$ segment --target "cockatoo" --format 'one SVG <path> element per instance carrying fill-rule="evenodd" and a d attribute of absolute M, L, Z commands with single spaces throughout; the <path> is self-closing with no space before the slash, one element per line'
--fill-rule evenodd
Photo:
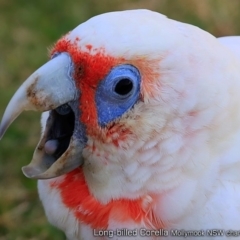
<path fill-rule="evenodd" d="M 222 239 L 231 236 L 240 236 L 240 42 L 240 37 L 230 37 L 218 39 L 197 27 L 169 19 L 161 14 L 147 10 L 131 10 L 127 11 L 106 13 L 92 18 L 64 36 L 53 47 L 50 60 L 30 76 L 15 93 L 4 113 L 0 129 L 1 137 L 16 117 L 24 110 L 35 110 L 44 112 L 42 118 L 42 135 L 34 153 L 31 163 L 23 168 L 23 173 L 30 178 L 39 179 L 38 184 L 39 194 L 49 221 L 66 233 L 67 238 L 71 240 L 112 239 L 160 239 L 182 237 L 212 239 Z"/>

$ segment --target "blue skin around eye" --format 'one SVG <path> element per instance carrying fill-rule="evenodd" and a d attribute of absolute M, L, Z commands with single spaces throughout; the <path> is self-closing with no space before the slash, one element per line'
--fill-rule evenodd
<path fill-rule="evenodd" d="M 105 78 L 105 79 L 101 81 L 97 88 L 95 98 L 98 117 L 98 121 L 99 125 L 103 127 L 112 121 L 120 117 L 127 111 L 132 108 L 134 104 L 138 101 L 140 94 L 140 90 L 141 76 L 139 70 L 135 67 L 128 64 L 123 64 L 125 65 L 120 65 L 113 68 L 110 72 Z M 123 79 L 129 79 L 132 83 L 132 89 L 130 93 L 125 95 L 120 95 L 115 92 L 115 87 L 118 82 Z"/>

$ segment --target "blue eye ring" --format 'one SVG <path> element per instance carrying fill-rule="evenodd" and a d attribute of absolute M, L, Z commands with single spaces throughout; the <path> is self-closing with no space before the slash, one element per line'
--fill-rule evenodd
<path fill-rule="evenodd" d="M 95 97 L 97 106 L 98 117 L 98 121 L 101 126 L 105 126 L 108 123 L 118 118 L 122 115 L 127 111 L 132 108 L 134 104 L 138 101 L 140 94 L 141 75 L 139 71 L 135 66 L 128 64 L 123 64 L 117 66 L 113 68 L 105 78 L 99 84 L 97 88 Z"/>
<path fill-rule="evenodd" d="M 133 95 L 140 91 L 140 82 L 141 78 L 140 73 L 138 69 L 132 65 L 128 64 L 122 64 L 124 65 L 119 65 L 113 68 L 107 76 L 99 85 L 99 91 L 104 97 L 110 101 L 121 101 L 125 101 Z"/>

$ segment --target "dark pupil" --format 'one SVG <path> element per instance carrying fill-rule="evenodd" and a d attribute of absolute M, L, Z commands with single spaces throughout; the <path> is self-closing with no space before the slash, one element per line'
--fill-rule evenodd
<path fill-rule="evenodd" d="M 132 82 L 128 79 L 121 79 L 116 85 L 114 90 L 115 90 L 116 93 L 120 95 L 125 95 L 132 91 L 133 86 Z"/>

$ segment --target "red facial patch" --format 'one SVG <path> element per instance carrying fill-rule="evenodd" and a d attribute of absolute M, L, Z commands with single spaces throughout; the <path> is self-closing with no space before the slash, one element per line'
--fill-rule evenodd
<path fill-rule="evenodd" d="M 73 43 L 65 37 L 58 41 L 53 48 L 52 54 L 59 52 L 68 52 L 73 60 L 75 68 L 74 75 L 74 79 L 81 93 L 80 100 L 81 116 L 81 120 L 87 128 L 88 133 L 90 133 L 92 129 L 97 127 L 97 111 L 95 103 L 95 92 L 98 85 L 110 71 L 115 66 L 119 64 L 131 64 L 137 67 L 141 73 L 142 79 L 141 94 L 142 98 L 157 95 L 159 94 L 159 88 L 155 86 L 161 85 L 157 80 L 157 84 L 153 84 L 160 76 L 158 67 L 160 59 L 149 60 L 144 57 L 137 56 L 131 59 L 126 59 L 121 56 L 117 58 L 107 54 L 104 48 L 95 49 L 93 45 L 87 44 L 81 48 L 79 45 L 81 39 L 77 37 Z"/>
<path fill-rule="evenodd" d="M 79 38 L 78 37 L 74 43 L 72 43 L 68 40 L 64 38 L 57 42 L 53 50 L 52 54 L 59 52 L 68 52 L 73 60 L 75 68 L 74 71 L 74 79 L 81 93 L 80 100 L 81 116 L 81 120 L 85 125 L 89 129 L 97 127 L 97 112 L 95 102 L 95 92 L 98 85 L 104 78 L 114 66 L 124 60 L 121 58 L 117 59 L 109 55 L 105 54 L 105 50 L 103 48 L 99 49 L 93 49 L 92 45 L 85 45 L 85 51 L 81 50 L 78 45 Z"/>
<path fill-rule="evenodd" d="M 155 217 L 152 209 L 144 210 L 142 204 L 143 200 L 141 198 L 133 200 L 125 199 L 113 200 L 107 204 L 103 205 L 94 198 L 89 191 L 83 175 L 82 169 L 77 169 L 67 174 L 66 173 L 64 180 L 60 183 L 52 183 L 51 187 L 55 188 L 57 187 L 60 191 L 63 203 L 70 209 L 72 210 L 76 217 L 79 221 L 89 225 L 95 229 L 108 229 L 108 223 L 110 218 L 116 221 L 120 222 L 124 222 L 132 220 L 136 223 L 140 223 L 145 222 L 149 227 L 160 228 L 165 228 L 164 224 Z"/>

